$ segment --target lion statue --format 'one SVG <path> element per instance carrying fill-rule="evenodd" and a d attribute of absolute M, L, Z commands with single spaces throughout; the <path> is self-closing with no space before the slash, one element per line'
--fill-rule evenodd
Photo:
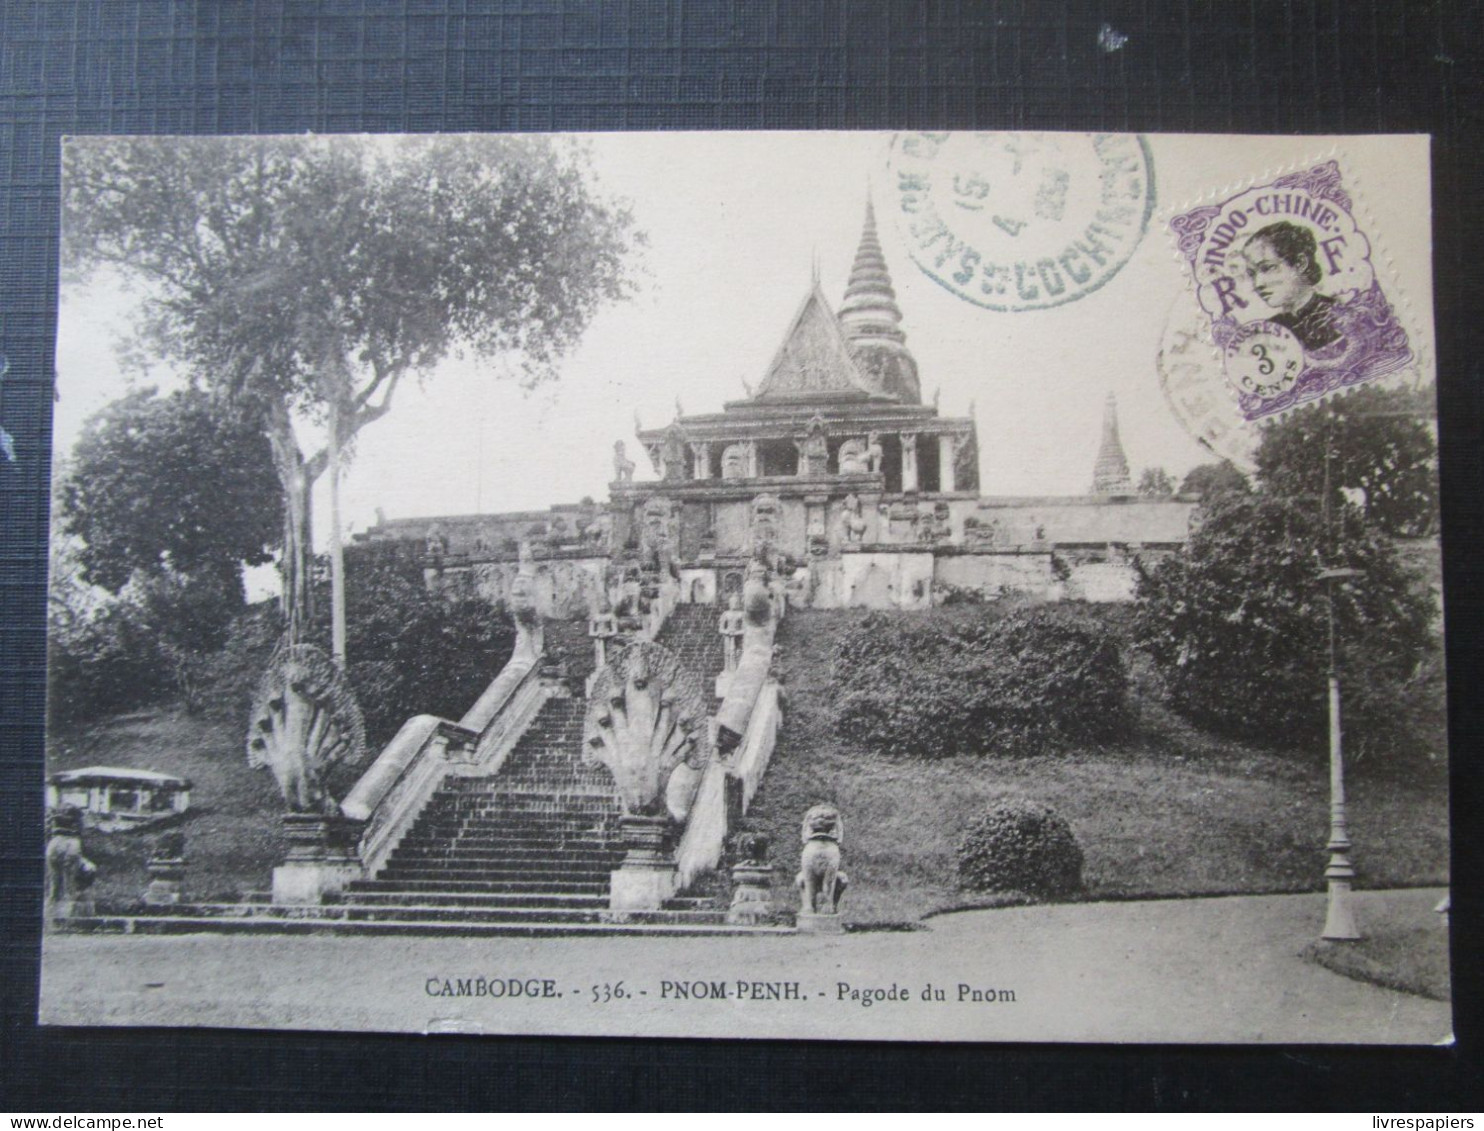
<path fill-rule="evenodd" d="M 802 849 L 801 868 L 794 882 L 801 893 L 801 911 L 814 914 L 836 914 L 848 884 L 848 878 L 840 869 L 843 832 L 843 819 L 837 807 L 828 803 L 819 803 L 810 808 L 804 817 L 801 829 Z"/>

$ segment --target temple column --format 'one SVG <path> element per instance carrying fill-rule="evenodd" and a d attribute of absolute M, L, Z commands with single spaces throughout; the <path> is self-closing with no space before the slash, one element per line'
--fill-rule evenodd
<path fill-rule="evenodd" d="M 747 477 L 756 478 L 760 474 L 757 442 L 752 439 L 746 442 L 745 448 L 747 455 Z"/>
<path fill-rule="evenodd" d="M 901 451 L 902 489 L 904 493 L 916 493 L 919 489 L 917 447 L 918 434 L 914 432 L 905 432 L 900 434 Z"/>
<path fill-rule="evenodd" d="M 710 444 L 705 442 L 691 442 L 690 446 L 692 452 L 695 468 L 695 474 L 694 478 L 703 480 L 711 478 L 710 453 Z"/>
<path fill-rule="evenodd" d="M 956 491 L 955 478 L 955 457 L 957 446 L 956 437 L 951 434 L 945 433 L 938 436 L 939 452 L 939 489 L 943 492 L 952 492 Z"/>

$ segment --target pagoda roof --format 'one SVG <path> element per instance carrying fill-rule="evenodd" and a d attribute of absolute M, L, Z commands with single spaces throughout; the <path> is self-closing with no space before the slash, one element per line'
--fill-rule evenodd
<path fill-rule="evenodd" d="M 838 320 L 821 291 L 817 278 L 797 310 L 760 386 L 752 399 L 757 402 L 792 401 L 826 399 L 849 393 L 870 398 L 872 389 L 857 367 Z"/>

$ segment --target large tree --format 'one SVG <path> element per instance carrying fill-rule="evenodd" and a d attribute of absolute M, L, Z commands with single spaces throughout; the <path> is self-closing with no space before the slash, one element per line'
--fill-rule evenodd
<path fill-rule="evenodd" d="M 1294 411 L 1265 428 L 1255 458 L 1260 487 L 1279 494 L 1322 498 L 1328 482 L 1330 508 L 1342 507 L 1348 496 L 1359 504 L 1367 519 L 1392 536 L 1417 536 L 1436 532 L 1438 520 L 1436 441 L 1429 424 L 1433 409 L 1431 389 L 1420 392 L 1367 385 L 1319 404 Z"/>
<path fill-rule="evenodd" d="M 1188 472 L 1178 489 L 1180 494 L 1200 496 L 1207 504 L 1220 495 L 1229 492 L 1242 494 L 1251 493 L 1251 485 L 1244 474 L 1230 460 L 1198 465 Z"/>
<path fill-rule="evenodd" d="M 79 276 L 107 266 L 138 288 L 137 336 L 145 353 L 172 362 L 199 387 L 257 419 L 267 434 L 284 505 L 282 565 L 289 642 L 302 641 L 311 612 L 311 490 L 366 425 L 388 413 L 399 386 L 459 351 L 498 361 L 530 385 L 550 378 L 602 305 L 627 293 L 627 257 L 637 240 L 628 211 L 596 195 L 582 149 L 542 138 L 484 136 L 383 139 L 326 137 L 73 140 L 65 150 L 63 247 L 66 267 Z"/>
<path fill-rule="evenodd" d="M 59 518 L 63 530 L 79 539 L 75 553 L 84 580 L 117 594 L 136 573 L 212 574 L 217 577 L 240 577 L 242 566 L 269 563 L 281 537 L 282 499 L 276 483 L 272 453 L 261 427 L 251 417 L 216 402 L 203 391 L 186 389 L 161 397 L 153 388 L 134 391 L 103 409 L 87 422 L 59 488 Z"/>
<path fill-rule="evenodd" d="M 1427 588 L 1403 566 L 1390 543 L 1353 508 L 1330 512 L 1328 526 L 1318 500 L 1228 492 L 1207 503 L 1184 551 L 1141 573 L 1136 612 L 1136 634 L 1162 671 L 1174 706 L 1197 723 L 1241 738 L 1308 745 L 1314 752 L 1324 749 L 1329 596 L 1320 571 L 1338 566 L 1360 570 L 1359 579 L 1334 585 L 1335 636 L 1351 749 L 1399 750 L 1427 737 L 1408 725 L 1408 713 L 1419 697 L 1412 692 L 1436 643 L 1431 627 L 1436 610 Z"/>
<path fill-rule="evenodd" d="M 1137 491 L 1140 496 L 1152 498 L 1167 498 L 1175 494 L 1175 481 L 1162 467 L 1151 467 L 1143 470 L 1137 485 Z"/>

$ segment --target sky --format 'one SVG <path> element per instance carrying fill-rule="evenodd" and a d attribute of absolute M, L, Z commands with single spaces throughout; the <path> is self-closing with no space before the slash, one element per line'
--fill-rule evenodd
<path fill-rule="evenodd" d="M 1338 152 L 1396 296 L 1426 353 L 1431 356 L 1430 193 L 1424 140 L 1151 135 L 1155 213 L 1129 261 L 1104 286 L 1053 310 L 1005 312 L 975 306 L 924 274 L 907 252 L 888 133 L 594 134 L 587 139 L 599 190 L 628 200 L 649 244 L 636 264 L 637 295 L 601 311 L 553 384 L 527 393 L 486 366 L 448 361 L 416 385 L 404 385 L 390 414 L 364 429 L 343 482 L 342 511 L 349 534 L 374 523 L 378 507 L 389 518 L 531 509 L 607 494 L 614 440 L 625 439 L 644 479 L 654 476 L 633 436 L 636 417 L 645 428 L 664 425 L 681 406 L 686 414 L 714 412 L 760 382 L 807 288 L 815 261 L 826 298 L 838 308 L 861 231 L 868 193 L 875 201 L 881 239 L 927 403 L 936 395 L 944 416 L 977 416 L 982 494 L 1083 494 L 1089 489 L 1107 393 L 1116 394 L 1122 441 L 1134 474 L 1158 465 L 1177 477 L 1210 458 L 1170 412 L 1155 367 L 1164 328 L 1173 318 L 1190 319 L 1195 306 L 1164 224 L 1171 212 Z M 70 451 L 86 418 L 141 380 L 123 373 L 115 349 L 130 325 L 135 295 L 105 279 L 62 289 L 54 445 L 59 456 Z M 327 510 L 320 481 L 316 529 L 323 539 Z M 145 382 L 170 387 L 175 375 L 157 367 Z"/>

